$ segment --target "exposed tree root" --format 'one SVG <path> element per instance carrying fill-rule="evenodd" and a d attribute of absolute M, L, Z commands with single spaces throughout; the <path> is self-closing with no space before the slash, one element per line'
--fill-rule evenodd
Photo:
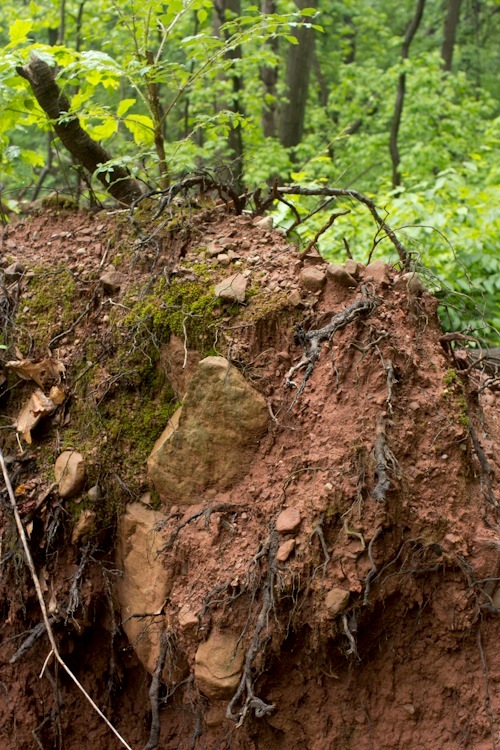
<path fill-rule="evenodd" d="M 238 727 L 242 725 L 249 710 L 253 709 L 257 719 L 269 714 L 274 710 L 274 705 L 266 703 L 255 695 L 253 684 L 252 666 L 256 656 L 262 646 L 261 633 L 268 624 L 269 616 L 274 604 L 274 588 L 277 571 L 277 563 L 276 559 L 279 543 L 278 535 L 273 526 L 270 533 L 267 554 L 267 575 L 262 591 L 262 606 L 257 620 L 253 637 L 245 659 L 242 676 L 238 687 L 226 710 L 226 717 L 236 723 Z"/>
<path fill-rule="evenodd" d="M 180 524 L 171 534 L 167 542 L 157 551 L 157 555 L 161 554 L 171 549 L 179 535 L 180 531 L 191 522 L 203 516 L 205 517 L 205 522 L 208 527 L 211 515 L 216 512 L 236 511 L 239 507 L 230 503 L 221 503 L 216 505 L 205 508 L 193 514 Z M 157 530 L 162 530 L 169 519 L 160 523 Z"/>
<path fill-rule="evenodd" d="M 477 434 L 471 424 L 469 426 L 469 430 L 476 455 L 478 459 L 480 466 L 481 486 L 483 494 L 487 502 L 496 509 L 498 509 L 499 504 L 496 498 L 491 481 L 492 469 L 484 452 L 477 436 Z M 486 507 L 486 516 L 488 515 Z"/>
<path fill-rule="evenodd" d="M 316 362 L 320 355 L 322 342 L 331 340 L 336 331 L 344 327 L 365 313 L 370 314 L 376 306 L 376 300 L 369 295 L 366 286 L 361 286 L 362 298 L 357 300 L 347 308 L 333 316 L 332 320 L 324 327 L 306 332 L 301 326 L 297 327 L 296 335 L 303 348 L 303 354 L 301 360 L 288 371 L 285 380 L 285 386 L 298 388 L 297 396 L 302 393 L 314 369 Z M 291 378 L 298 370 L 305 370 L 302 382 L 299 387 Z"/>
<path fill-rule="evenodd" d="M 46 624 L 41 620 L 30 632 L 28 636 L 14 654 L 9 660 L 9 664 L 13 664 L 20 660 L 32 647 L 38 640 L 42 636 L 46 633 Z M 49 621 L 52 625 L 55 621 L 55 617 L 50 617 Z"/>
<path fill-rule="evenodd" d="M 160 697 L 161 679 L 166 660 L 169 643 L 169 633 L 165 627 L 160 636 L 159 649 L 159 653 L 152 679 L 149 692 L 152 716 L 151 721 L 150 736 L 148 741 L 143 750 L 153 750 L 158 746 L 160 738 Z"/>

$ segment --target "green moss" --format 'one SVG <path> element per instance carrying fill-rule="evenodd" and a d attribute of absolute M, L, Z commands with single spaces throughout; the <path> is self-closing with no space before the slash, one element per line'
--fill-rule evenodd
<path fill-rule="evenodd" d="M 458 382 L 460 382 L 459 377 L 455 369 L 450 369 L 445 372 L 443 378 L 443 382 L 445 386 L 450 386 Z"/>
<path fill-rule="evenodd" d="M 28 292 L 23 298 L 23 303 L 16 317 L 16 325 L 19 329 L 17 344 L 23 351 L 30 338 L 34 339 L 35 347 L 45 351 L 52 338 L 62 332 L 69 329 L 74 320 L 78 317 L 85 308 L 87 302 L 84 297 L 79 296 L 76 281 L 65 268 L 61 267 L 49 272 L 42 268 L 35 268 L 32 277 L 29 281 Z"/>

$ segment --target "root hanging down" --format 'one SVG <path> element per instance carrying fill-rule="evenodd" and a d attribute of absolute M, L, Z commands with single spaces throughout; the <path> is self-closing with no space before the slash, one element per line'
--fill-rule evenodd
<path fill-rule="evenodd" d="M 235 722 L 238 727 L 242 725 L 249 710 L 253 709 L 257 718 L 269 715 L 274 709 L 274 705 L 266 703 L 254 694 L 252 667 L 254 660 L 262 646 L 261 634 L 268 623 L 270 613 L 274 605 L 274 588 L 277 571 L 277 563 L 276 559 L 279 543 L 277 531 L 272 527 L 269 537 L 267 555 L 267 573 L 262 593 L 262 605 L 257 620 L 253 637 L 245 659 L 242 677 L 237 689 L 226 710 L 226 717 Z M 239 703 L 241 707 L 237 709 Z"/>
<path fill-rule="evenodd" d="M 285 386 L 289 388 L 294 387 L 298 389 L 297 395 L 301 394 L 314 370 L 315 364 L 320 355 L 322 342 L 331 340 L 336 331 L 348 325 L 362 315 L 371 313 L 376 305 L 376 300 L 368 294 L 366 286 L 361 286 L 362 297 L 341 312 L 334 315 L 329 324 L 321 328 L 306 332 L 301 326 L 297 326 L 297 336 L 303 347 L 303 354 L 301 360 L 288 371 L 285 380 Z M 301 384 L 297 385 L 292 378 L 296 372 L 303 369 L 305 370 Z"/>

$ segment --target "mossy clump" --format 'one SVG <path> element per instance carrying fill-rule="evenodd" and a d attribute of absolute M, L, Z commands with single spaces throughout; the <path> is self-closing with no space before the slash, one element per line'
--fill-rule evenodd
<path fill-rule="evenodd" d="M 61 267 L 49 271 L 38 267 L 34 269 L 28 283 L 28 291 L 23 297 L 23 303 L 17 314 L 15 322 L 16 330 L 16 343 L 21 350 L 27 349 L 30 341 L 34 341 L 36 349 L 45 353 L 52 339 L 59 334 L 70 328 L 72 324 L 85 308 L 87 302 L 85 294 L 80 295 L 76 280 L 65 267 Z"/>

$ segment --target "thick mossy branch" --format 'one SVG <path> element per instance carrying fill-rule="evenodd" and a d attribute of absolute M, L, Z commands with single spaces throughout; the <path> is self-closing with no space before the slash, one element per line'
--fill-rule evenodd
<path fill-rule="evenodd" d="M 65 147 L 78 162 L 92 174 L 102 165 L 110 161 L 112 156 L 81 127 L 78 117 L 70 114 L 70 102 L 56 83 L 53 70 L 47 63 L 34 56 L 27 65 L 17 67 L 16 72 L 28 82 L 40 106 L 51 120 L 55 131 Z M 141 189 L 138 182 L 131 178 L 127 170 L 118 166 L 112 166 L 105 172 L 98 173 L 97 177 L 111 195 L 122 204 L 129 205 L 141 196 Z"/>

